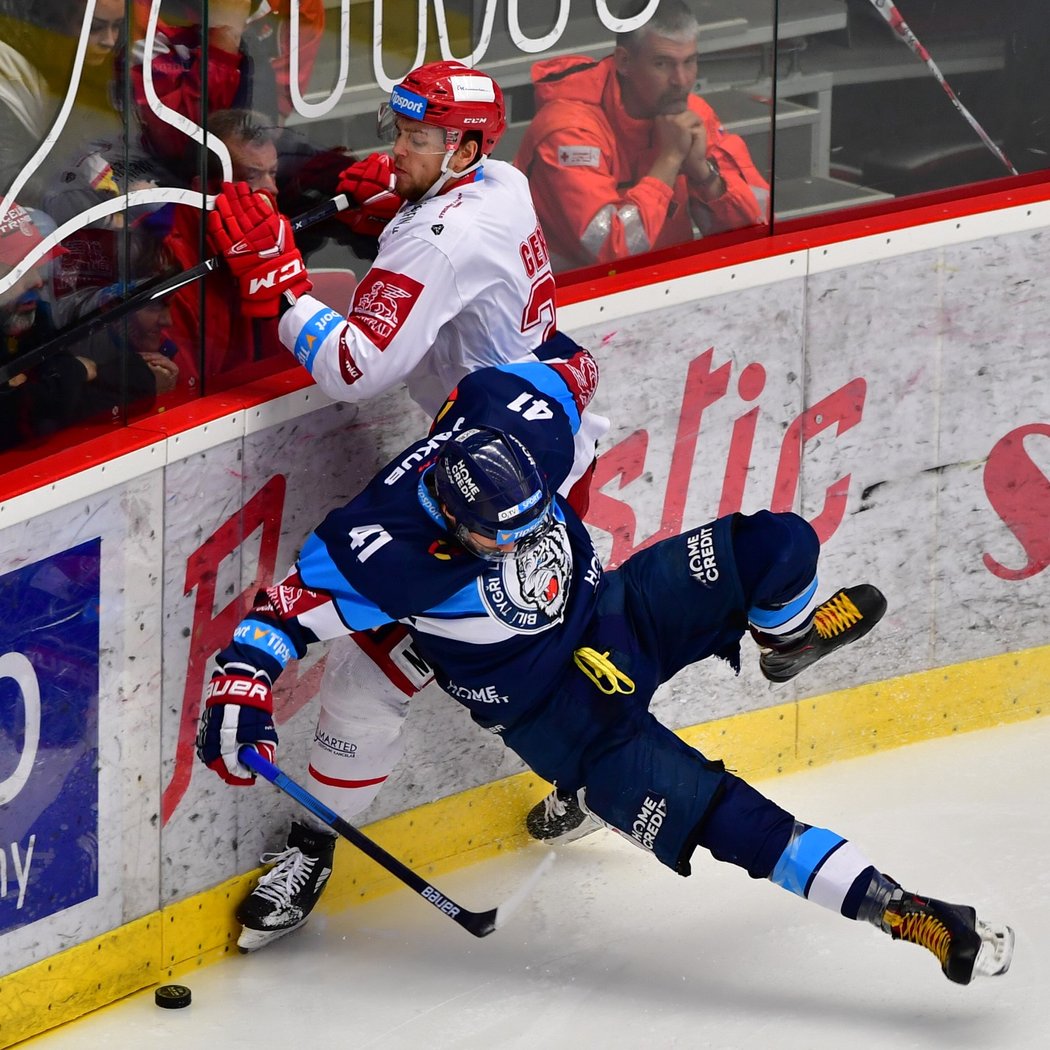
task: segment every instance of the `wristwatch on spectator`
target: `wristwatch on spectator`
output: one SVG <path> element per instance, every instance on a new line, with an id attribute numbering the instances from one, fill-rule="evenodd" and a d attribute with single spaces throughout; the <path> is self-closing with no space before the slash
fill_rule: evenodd
<path id="1" fill-rule="evenodd" d="M 716 181 L 722 178 L 721 173 L 714 159 L 708 156 L 707 161 L 709 168 L 709 174 L 704 178 L 697 181 L 697 186 L 706 193 Z"/>

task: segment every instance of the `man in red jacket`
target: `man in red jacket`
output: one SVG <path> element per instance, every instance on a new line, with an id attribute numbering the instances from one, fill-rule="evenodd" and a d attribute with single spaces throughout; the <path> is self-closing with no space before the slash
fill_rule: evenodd
<path id="1" fill-rule="evenodd" d="M 194 283 L 181 286 L 169 299 L 172 320 L 171 338 L 189 360 L 199 357 L 199 346 L 203 339 L 204 355 L 201 370 L 185 374 L 185 388 L 191 392 L 203 374 L 207 392 L 230 388 L 271 369 L 258 363 L 266 359 L 275 367 L 287 367 L 287 355 L 278 337 L 276 318 L 255 318 L 244 313 L 236 279 L 224 268 L 218 269 L 202 285 Z M 233 178 L 275 195 L 278 160 L 275 130 L 264 115 L 253 111 L 233 109 L 213 113 L 207 123 L 207 131 L 222 141 L 231 155 Z M 207 254 L 202 242 L 202 212 L 188 205 L 179 205 L 174 208 L 172 228 L 164 243 L 167 251 L 179 269 L 191 269 Z M 196 191 L 217 192 L 221 184 L 221 172 L 212 185 L 206 185 L 196 176 L 190 186 Z"/>
<path id="2" fill-rule="evenodd" d="M 528 175 L 541 223 L 559 269 L 605 262 L 766 221 L 769 186 L 756 169 L 741 137 L 726 133 L 712 107 L 691 92 L 697 78 L 697 20 L 682 0 L 667 0 L 646 25 L 630 34 L 619 34 L 615 53 L 597 62 L 586 57 L 564 56 L 535 63 L 532 73 L 538 110 L 517 153 L 515 164 Z"/>

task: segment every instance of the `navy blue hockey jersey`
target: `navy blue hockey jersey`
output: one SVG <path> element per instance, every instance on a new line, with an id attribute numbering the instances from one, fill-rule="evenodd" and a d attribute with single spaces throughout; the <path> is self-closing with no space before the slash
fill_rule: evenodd
<path id="1" fill-rule="evenodd" d="M 487 721 L 510 721 L 565 673 L 593 613 L 602 577 L 600 562 L 581 521 L 561 497 L 556 498 L 557 527 L 523 554 L 494 564 L 475 557 L 454 543 L 426 480 L 439 449 L 456 432 L 480 424 L 512 434 L 528 448 L 554 491 L 570 473 L 583 402 L 575 378 L 562 364 L 524 363 L 486 368 L 467 375 L 439 413 L 431 436 L 398 454 L 351 502 L 331 513 L 309 537 L 297 562 L 294 584 L 271 602 L 271 611 L 284 601 L 281 624 L 252 612 L 235 634 L 235 652 L 219 656 L 263 666 L 273 677 L 288 660 L 274 658 L 274 644 L 289 658 L 302 655 L 309 641 L 399 621 L 407 626 L 421 655 L 431 663 L 444 690 Z M 260 629 L 280 628 L 275 642 L 266 644 L 268 662 L 260 663 Z"/>

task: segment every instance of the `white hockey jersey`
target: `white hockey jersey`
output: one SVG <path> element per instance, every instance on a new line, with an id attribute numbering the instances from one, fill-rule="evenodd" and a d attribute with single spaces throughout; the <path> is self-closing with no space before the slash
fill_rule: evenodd
<path id="1" fill-rule="evenodd" d="M 280 337 L 326 393 L 337 401 L 368 399 L 404 381 L 413 399 L 432 417 L 461 378 L 480 366 L 524 360 L 556 328 L 555 281 L 525 176 L 506 162 L 487 160 L 472 179 L 440 195 L 414 204 L 405 204 L 380 237 L 378 257 L 355 290 L 347 318 L 307 294 L 280 321 Z"/>

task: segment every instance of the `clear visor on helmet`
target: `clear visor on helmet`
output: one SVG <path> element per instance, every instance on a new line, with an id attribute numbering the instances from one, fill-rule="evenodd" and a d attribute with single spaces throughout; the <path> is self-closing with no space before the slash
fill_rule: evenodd
<path id="1" fill-rule="evenodd" d="M 441 155 L 454 151 L 458 145 L 462 134 L 458 129 L 447 129 L 408 117 L 394 109 L 388 101 L 380 105 L 377 117 L 377 134 L 380 141 L 392 146 L 401 145 L 409 152 L 421 155 Z"/>
<path id="2" fill-rule="evenodd" d="M 545 537 L 556 524 L 553 503 L 549 500 L 543 513 L 538 517 L 516 528 L 503 528 L 470 530 L 464 524 L 457 525 L 454 533 L 459 543 L 471 553 L 486 560 L 499 561 L 512 556 L 521 556 Z M 479 542 L 474 536 L 481 537 L 485 542 Z"/>

